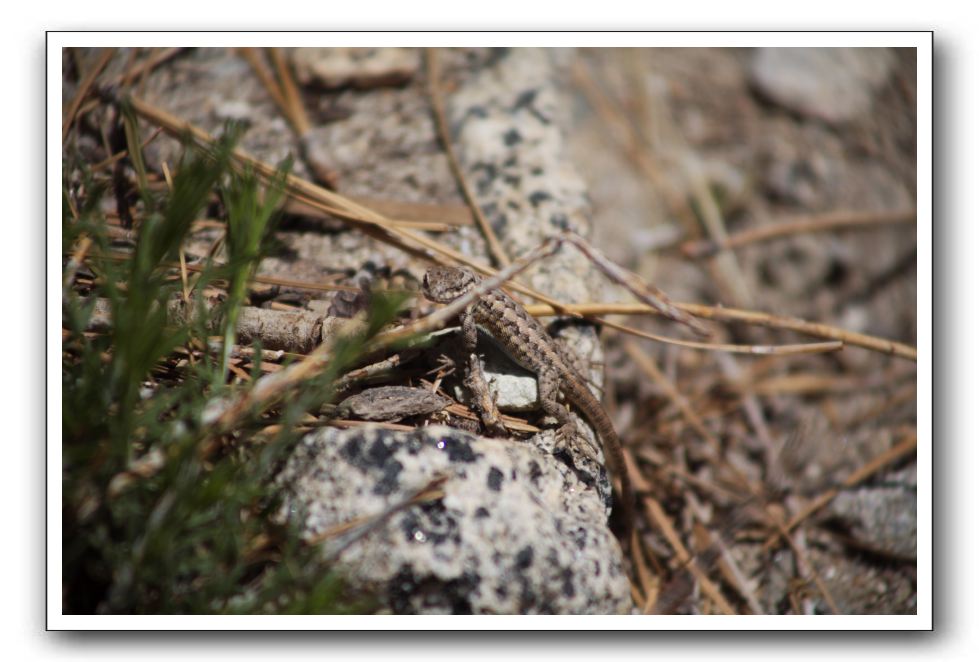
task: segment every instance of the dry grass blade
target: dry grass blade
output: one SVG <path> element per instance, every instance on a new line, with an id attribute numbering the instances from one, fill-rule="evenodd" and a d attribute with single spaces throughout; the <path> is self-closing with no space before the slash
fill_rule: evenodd
<path id="1" fill-rule="evenodd" d="M 62 129 L 62 142 L 66 139 L 71 126 L 82 103 L 88 95 L 96 79 L 112 58 L 116 52 L 116 48 L 107 48 L 102 51 L 92 68 L 87 72 L 81 81 L 75 95 L 64 111 Z"/>
<path id="2" fill-rule="evenodd" d="M 669 184 L 650 150 L 643 147 L 645 141 L 625 116 L 609 99 L 607 94 L 600 88 L 586 65 L 580 60 L 574 63 L 571 70 L 573 80 L 591 105 L 611 129 L 609 133 L 614 136 L 616 145 L 652 184 L 656 192 L 666 203 L 669 209 L 683 224 L 688 233 L 693 234 L 697 232 L 697 221 L 695 215 L 684 197 L 678 194 L 675 188 Z"/>
<path id="3" fill-rule="evenodd" d="M 629 341 L 624 344 L 624 349 L 642 371 L 661 387 L 682 413 L 684 417 L 703 439 L 709 443 L 719 459 L 722 455 L 723 450 L 720 440 L 706 426 L 690 405 L 686 398 L 682 396 L 676 388 L 659 369 L 651 358 L 633 341 Z"/>
<path id="4" fill-rule="evenodd" d="M 445 494 L 442 487 L 448 479 L 447 475 L 439 474 L 409 497 L 390 506 L 381 512 L 371 516 L 365 516 L 333 527 L 307 540 L 307 544 L 314 545 L 322 544 L 328 541 L 346 537 L 337 541 L 336 545 L 328 551 L 328 555 L 335 558 L 355 542 L 380 527 L 392 516 L 398 512 L 414 505 L 443 498 Z"/>
<path id="5" fill-rule="evenodd" d="M 83 234 L 80 237 L 75 250 L 72 254 L 64 270 L 63 289 L 63 296 L 66 296 L 72 285 L 79 269 L 83 263 L 88 252 L 92 244 L 91 238 Z"/>
<path id="6" fill-rule="evenodd" d="M 839 341 L 781 345 L 747 345 L 701 342 L 678 339 L 643 331 L 593 316 L 585 316 L 597 323 L 629 334 L 667 344 L 694 349 L 758 355 L 777 355 L 781 356 L 833 352 L 843 349 L 843 343 Z"/>
<path id="7" fill-rule="evenodd" d="M 353 286 L 324 283 L 314 283 L 278 277 L 259 275 L 255 275 L 252 280 L 259 283 L 284 287 L 317 291 L 336 291 L 359 292 L 359 288 Z M 108 259 L 118 261 L 126 261 L 133 258 L 129 253 L 101 253 L 93 256 L 103 259 Z M 196 264 L 186 264 L 185 268 L 189 271 L 199 273 L 204 271 L 205 266 Z M 180 270 L 181 266 L 178 262 L 161 261 L 161 266 Z M 213 266 L 217 267 L 224 266 L 216 261 Z"/>
<path id="8" fill-rule="evenodd" d="M 429 87 L 429 93 L 436 122 L 436 127 L 452 171 L 470 207 L 491 254 L 497 265 L 501 267 L 508 265 L 510 261 L 480 207 L 455 154 L 445 114 L 440 85 L 440 68 L 438 62 L 437 49 L 429 47 L 426 51 L 426 58 Z"/>
<path id="9" fill-rule="evenodd" d="M 403 328 L 380 334 L 375 338 L 374 343 L 379 347 L 388 345 L 411 336 L 435 330 L 457 316 L 468 306 L 479 297 L 497 288 L 526 269 L 535 262 L 557 251 L 562 243 L 557 237 L 546 241 L 537 248 L 518 259 L 492 277 L 484 279 L 464 295 L 437 311 Z"/>
<path id="10" fill-rule="evenodd" d="M 299 362 L 291 365 L 281 371 L 265 376 L 256 382 L 254 388 L 240 395 L 213 419 L 208 422 L 208 427 L 217 432 L 229 429 L 250 412 L 264 410 L 279 400 L 287 391 L 300 383 L 321 373 L 330 363 L 334 343 L 325 342 Z M 474 300 L 530 266 L 533 262 L 557 250 L 560 245 L 557 239 L 546 242 L 536 250 L 516 261 L 493 278 L 486 279 L 463 297 L 408 326 L 378 334 L 365 346 L 365 352 L 370 353 L 411 337 L 444 326 Z M 350 330 L 357 329 L 352 320 Z"/>
<path id="11" fill-rule="evenodd" d="M 185 49 L 181 47 L 172 47 L 170 48 L 156 49 L 155 53 L 138 63 L 133 63 L 133 66 L 127 67 L 126 71 L 111 79 L 111 84 L 116 85 L 120 85 L 127 84 L 131 81 L 146 74 L 165 62 L 174 57 Z"/>
<path id="12" fill-rule="evenodd" d="M 762 312 L 679 302 L 674 305 L 701 318 L 742 323 L 776 329 L 790 330 L 816 337 L 820 337 L 911 360 L 916 362 L 916 349 L 903 343 L 790 317 L 773 315 Z M 644 304 L 630 303 L 612 303 L 608 304 L 563 304 L 559 311 L 547 305 L 538 304 L 526 306 L 527 311 L 534 316 L 551 316 L 559 314 L 570 314 L 578 316 L 591 316 L 611 314 L 626 315 L 647 314 L 658 311 Z"/>
<path id="13" fill-rule="evenodd" d="M 393 225 L 386 217 L 348 198 L 290 174 L 286 179 L 286 194 L 309 204 L 319 205 L 325 212 L 335 208 L 349 213 L 349 218 L 345 219 L 369 235 L 428 261 L 444 264 L 443 258 L 469 266 L 483 275 L 493 276 L 498 272 L 491 267 L 477 262 L 465 255 L 417 232 Z M 203 130 L 137 98 L 131 98 L 132 107 L 141 116 L 175 136 L 188 135 L 201 145 L 214 145 L 215 139 Z M 272 166 L 254 158 L 237 148 L 231 153 L 237 166 L 250 166 L 262 179 L 273 180 L 278 171 Z M 517 283 L 510 283 L 509 287 L 562 311 L 566 308 L 564 304 L 537 291 Z"/>
<path id="14" fill-rule="evenodd" d="M 294 80 L 280 49 L 272 47 L 268 49 L 269 56 L 275 67 L 285 104 L 285 111 L 294 127 L 297 134 L 301 137 L 305 136 L 310 130 L 310 123 Z"/>
<path id="15" fill-rule="evenodd" d="M 572 244 L 605 274 L 610 280 L 626 287 L 636 298 L 659 312 L 663 316 L 687 326 L 701 336 L 709 336 L 707 329 L 689 314 L 673 305 L 667 296 L 662 291 L 625 270 L 603 255 L 581 237 L 569 231 L 564 234 L 564 240 Z"/>
<path id="16" fill-rule="evenodd" d="M 91 170 L 95 172 L 111 165 L 128 156 L 128 150 L 121 150 L 121 151 L 108 157 L 102 161 L 92 166 Z M 162 133 L 163 129 L 159 127 L 154 130 L 148 138 L 141 143 L 141 148 L 145 149 L 152 142 Z"/>
<path id="17" fill-rule="evenodd" d="M 822 215 L 804 217 L 789 221 L 749 229 L 729 236 L 720 242 L 707 240 L 687 242 L 680 248 L 687 257 L 695 259 L 713 256 L 720 251 L 743 247 L 750 244 L 787 237 L 799 234 L 852 229 L 869 229 L 882 226 L 915 222 L 917 214 L 915 210 L 901 210 L 886 212 L 865 212 L 843 211 Z"/>
<path id="18" fill-rule="evenodd" d="M 678 562 L 688 570 L 698 581 L 703 591 L 717 606 L 725 615 L 734 615 L 736 611 L 723 595 L 720 589 L 701 569 L 694 558 L 687 550 L 669 518 L 655 499 L 647 497 L 642 499 L 643 506 L 652 523 L 662 532 L 667 541 L 673 549 Z"/>
<path id="19" fill-rule="evenodd" d="M 292 122 L 291 116 L 289 117 L 286 101 L 272 73 L 264 61 L 260 57 L 257 49 L 250 47 L 241 47 L 236 51 L 242 58 L 246 60 L 262 84 L 266 91 L 283 114 Z"/>

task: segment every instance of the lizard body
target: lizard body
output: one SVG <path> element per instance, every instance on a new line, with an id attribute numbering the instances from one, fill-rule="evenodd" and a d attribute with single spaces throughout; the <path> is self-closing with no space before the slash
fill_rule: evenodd
<path id="1" fill-rule="evenodd" d="M 626 539 L 630 536 L 633 521 L 631 484 L 627 474 L 620 440 L 604 408 L 590 391 L 584 378 L 572 362 L 570 352 L 549 335 L 542 324 L 502 290 L 495 289 L 479 297 L 460 314 L 464 339 L 468 350 L 474 355 L 479 327 L 483 328 L 518 364 L 537 374 L 539 395 L 542 410 L 559 421 L 558 441 L 562 446 L 574 439 L 576 432 L 570 413 L 558 400 L 559 393 L 563 393 L 567 401 L 578 410 L 595 430 L 603 444 L 605 460 L 621 483 L 622 505 L 627 524 Z M 426 272 L 423 283 L 423 291 L 426 297 L 437 303 L 449 303 L 464 295 L 482 280 L 470 269 L 463 267 L 433 267 Z M 472 369 L 478 369 L 478 361 L 471 360 Z"/>

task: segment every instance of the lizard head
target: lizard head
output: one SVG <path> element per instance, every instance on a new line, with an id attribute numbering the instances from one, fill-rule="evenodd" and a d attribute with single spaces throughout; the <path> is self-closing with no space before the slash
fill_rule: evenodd
<path id="1" fill-rule="evenodd" d="M 453 267 L 437 266 L 428 269 L 424 275 L 422 287 L 425 297 L 436 303 L 448 303 L 453 301 L 469 291 L 480 280 L 470 269 L 463 267 Z"/>

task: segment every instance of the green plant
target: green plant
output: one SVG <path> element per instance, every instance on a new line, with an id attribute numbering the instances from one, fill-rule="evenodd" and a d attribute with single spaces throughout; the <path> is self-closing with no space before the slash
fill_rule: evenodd
<path id="1" fill-rule="evenodd" d="M 364 611 L 368 603 L 346 594 L 342 580 L 324 564 L 317 550 L 302 543 L 295 528 L 274 519 L 281 502 L 270 477 L 298 440 L 294 427 L 300 416 L 331 398 L 331 384 L 339 372 L 358 357 L 364 338 L 352 338 L 339 345 L 327 370 L 315 379 L 317 386 L 281 403 L 274 412 L 253 412 L 234 429 L 217 432 L 204 424 L 206 410 L 250 386 L 226 384 L 227 364 L 238 314 L 258 262 L 267 251 L 285 175 L 264 188 L 252 173 L 236 171 L 231 157 L 237 131 L 229 130 L 215 148 L 206 151 L 188 146 L 168 192 L 153 193 L 147 186 L 141 158 L 136 157 L 141 205 L 137 245 L 127 261 L 110 260 L 104 220 L 98 202 L 105 189 L 85 164 L 70 153 L 65 159 L 63 245 L 66 256 L 83 235 L 93 242 L 87 264 L 97 277 L 88 292 L 66 287 L 63 303 L 64 340 L 62 357 L 63 609 L 66 613 L 310 613 Z M 188 314 L 179 322 L 168 315 L 168 303 L 179 296 L 180 286 L 168 273 L 167 262 L 174 259 L 193 222 L 218 193 L 228 219 L 226 264 L 208 263 L 196 285 Z M 183 365 L 174 359 L 178 347 L 207 347 L 208 330 L 223 327 L 224 350 Z M 112 325 L 106 334 L 85 333 L 99 298 L 107 301 Z M 218 280 L 228 283 L 226 299 L 216 307 L 203 306 L 203 290 Z M 382 303 L 374 307 L 370 328 L 376 330 L 396 308 Z M 139 154 L 134 118 L 125 115 L 131 153 Z M 282 430 L 271 440 L 259 436 L 260 428 L 273 419 Z"/>

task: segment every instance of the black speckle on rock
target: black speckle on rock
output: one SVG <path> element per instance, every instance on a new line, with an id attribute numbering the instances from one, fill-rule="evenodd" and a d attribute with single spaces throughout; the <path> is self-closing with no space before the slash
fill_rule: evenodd
<path id="1" fill-rule="evenodd" d="M 508 200 L 506 204 L 508 208 L 512 210 L 517 211 L 521 208 L 518 202 L 514 200 Z"/>
<path id="2" fill-rule="evenodd" d="M 485 216 L 491 216 L 497 212 L 498 208 L 498 204 L 494 201 L 491 201 L 480 205 L 480 209 Z"/>
<path id="3" fill-rule="evenodd" d="M 474 589 L 480 584 L 481 578 L 477 573 L 470 571 L 466 571 L 460 578 L 448 582 L 446 588 L 449 594 L 453 596 L 451 602 L 453 615 L 465 615 L 473 613 L 471 601 L 470 597 L 473 593 Z"/>
<path id="4" fill-rule="evenodd" d="M 406 614 L 412 612 L 411 603 L 411 598 L 417 593 L 417 584 L 415 576 L 409 564 L 403 564 L 398 572 L 388 583 L 389 600 L 392 610 L 396 614 Z"/>
<path id="5" fill-rule="evenodd" d="M 488 112 L 484 106 L 476 105 L 467 109 L 463 118 L 460 124 L 463 124 L 471 118 L 484 119 L 488 116 Z"/>
<path id="6" fill-rule="evenodd" d="M 475 513 L 475 518 L 484 518 L 489 517 L 489 512 L 486 508 L 482 507 L 478 507 Z"/>
<path id="7" fill-rule="evenodd" d="M 555 213 L 550 217 L 549 221 L 551 225 L 563 231 L 569 230 L 570 228 L 568 217 L 562 213 Z"/>
<path id="8" fill-rule="evenodd" d="M 547 191 L 535 191 L 530 194 L 529 199 L 533 206 L 536 207 L 542 202 L 552 199 L 552 197 Z"/>
<path id="9" fill-rule="evenodd" d="M 433 501 L 422 504 L 420 509 L 424 516 L 424 521 L 419 528 L 425 535 L 427 541 L 434 545 L 441 545 L 449 540 L 458 540 L 458 527 L 455 519 L 448 514 L 442 501 Z"/>
<path id="10" fill-rule="evenodd" d="M 520 589 L 520 595 L 518 605 L 518 609 L 519 613 L 528 613 L 535 608 L 539 608 L 542 613 L 548 613 L 548 605 L 540 605 L 538 596 L 527 577 L 519 577 Z"/>
<path id="11" fill-rule="evenodd" d="M 516 165 L 518 161 L 517 155 L 513 154 L 506 159 L 503 164 L 506 167 L 512 167 Z"/>
<path id="12" fill-rule="evenodd" d="M 532 482 L 536 485 L 539 478 L 544 474 L 538 462 L 535 460 L 530 462 L 529 469 L 529 477 Z"/>
<path id="13" fill-rule="evenodd" d="M 413 542 L 416 540 L 415 535 L 419 529 L 420 523 L 416 513 L 409 510 L 404 515 L 401 520 L 400 525 L 406 541 Z"/>
<path id="14" fill-rule="evenodd" d="M 519 95 L 513 107 L 514 111 L 515 110 L 531 105 L 536 97 L 538 90 L 533 88 L 524 91 Z"/>
<path id="15" fill-rule="evenodd" d="M 535 176 L 539 176 L 543 173 L 543 169 L 538 166 L 536 166 L 531 169 L 531 174 Z"/>
<path id="16" fill-rule="evenodd" d="M 488 194 L 491 188 L 493 183 L 498 177 L 498 170 L 495 164 L 491 162 L 480 162 L 473 165 L 470 169 L 473 172 L 476 183 L 477 191 L 482 195 Z"/>
<path id="17" fill-rule="evenodd" d="M 438 447 L 446 452 L 451 462 L 460 462 L 471 463 L 476 461 L 477 455 L 468 443 L 452 437 L 443 437 L 438 443 Z"/>
<path id="18" fill-rule="evenodd" d="M 383 470 L 384 472 L 382 478 L 375 485 L 372 492 L 377 495 L 387 495 L 392 493 L 397 490 L 399 483 L 398 478 L 404 466 L 398 460 L 394 460 L 386 463 Z"/>
<path id="19" fill-rule="evenodd" d="M 499 213 L 491 220 L 491 226 L 497 235 L 504 235 L 508 224 L 508 216 L 503 213 Z"/>
<path id="20" fill-rule="evenodd" d="M 504 182 L 508 185 L 515 188 L 519 186 L 521 181 L 521 177 L 517 175 L 504 175 Z"/>
<path id="21" fill-rule="evenodd" d="M 539 111 L 534 105 L 538 90 L 533 88 L 524 91 L 518 97 L 511 110 L 512 114 L 522 110 L 526 110 L 536 117 L 541 123 L 546 125 L 550 124 L 550 119 Z"/>
<path id="22" fill-rule="evenodd" d="M 376 467 L 381 467 L 385 465 L 390 458 L 394 455 L 394 451 L 386 445 L 382 439 L 377 439 L 371 444 L 367 454 L 367 461 L 372 465 Z"/>
<path id="23" fill-rule="evenodd" d="M 533 564 L 534 554 L 533 548 L 528 545 L 519 551 L 516 556 L 516 566 L 521 570 L 526 570 Z"/>
<path id="24" fill-rule="evenodd" d="M 515 129 L 511 129 L 504 134 L 503 138 L 505 145 L 509 147 L 517 144 L 522 141 L 522 137 L 520 133 Z"/>
<path id="25" fill-rule="evenodd" d="M 500 470 L 495 467 L 491 467 L 488 473 L 487 480 L 487 484 L 490 489 L 494 491 L 500 491 L 503 477 L 504 475 Z"/>
<path id="26" fill-rule="evenodd" d="M 571 598 L 575 596 L 575 591 L 574 584 L 572 580 L 573 574 L 570 568 L 564 568 L 561 573 L 562 585 L 562 592 L 566 597 Z"/>
<path id="27" fill-rule="evenodd" d="M 360 436 L 352 436 L 340 449 L 341 456 L 350 463 L 361 468 L 365 468 L 363 460 L 361 457 L 361 448 L 363 440 Z"/>

